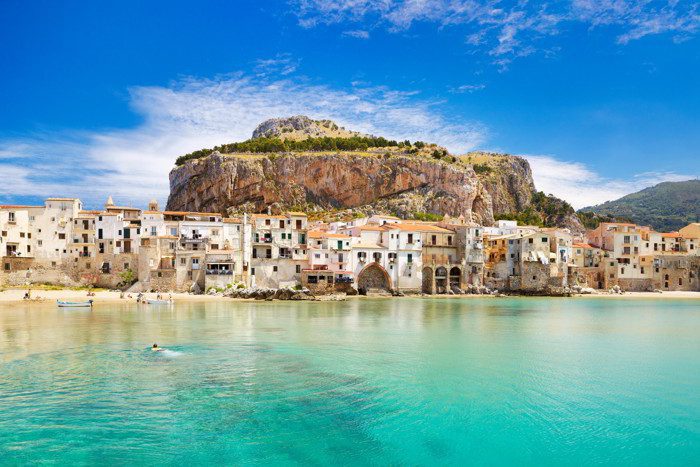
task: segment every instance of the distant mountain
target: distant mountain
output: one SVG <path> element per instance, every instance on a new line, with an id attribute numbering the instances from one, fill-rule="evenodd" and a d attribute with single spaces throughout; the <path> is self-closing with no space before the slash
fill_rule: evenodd
<path id="1" fill-rule="evenodd" d="M 674 231 L 692 222 L 697 222 L 700 217 L 700 180 L 690 180 L 679 182 L 664 182 L 659 184 L 625 196 L 615 201 L 609 201 L 596 206 L 583 208 L 581 212 L 592 212 L 604 216 L 628 219 L 640 225 L 649 225 L 659 231 Z"/>

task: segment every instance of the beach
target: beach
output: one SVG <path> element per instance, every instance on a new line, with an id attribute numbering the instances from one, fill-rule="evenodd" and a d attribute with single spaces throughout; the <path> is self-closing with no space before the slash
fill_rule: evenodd
<path id="1" fill-rule="evenodd" d="M 76 301 L 92 300 L 96 303 L 101 302 L 126 302 L 136 299 L 136 293 L 126 294 L 121 299 L 120 292 L 104 290 L 95 291 L 93 296 L 87 296 L 87 290 L 79 290 L 67 289 L 53 290 L 31 289 L 31 302 Z M 578 295 L 572 295 L 573 298 L 579 297 L 613 299 L 700 299 L 700 292 L 686 291 L 670 291 L 661 293 L 647 292 L 626 292 L 622 294 L 610 294 L 602 291 L 596 294 Z M 166 299 L 170 297 L 174 300 L 179 302 L 210 301 L 220 301 L 241 300 L 250 301 L 251 299 L 232 298 L 219 295 L 194 294 L 179 292 L 177 293 L 162 293 L 162 298 Z M 27 302 L 23 298 L 27 290 L 26 288 L 14 288 L 0 291 L 0 303 Z M 439 298 L 464 298 L 493 297 L 488 295 L 412 295 L 412 297 Z M 145 293 L 144 297 L 148 299 L 157 299 L 157 293 Z M 374 297 L 375 298 L 398 299 L 403 297 L 387 297 Z M 361 296 L 347 298 L 367 298 Z"/>

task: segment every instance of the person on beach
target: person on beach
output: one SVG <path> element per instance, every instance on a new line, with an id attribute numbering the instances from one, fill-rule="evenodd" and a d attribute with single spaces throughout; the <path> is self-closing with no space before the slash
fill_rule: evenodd
<path id="1" fill-rule="evenodd" d="M 30 300 L 31 298 L 31 289 L 28 289 L 23 298 L 25 300 Z"/>

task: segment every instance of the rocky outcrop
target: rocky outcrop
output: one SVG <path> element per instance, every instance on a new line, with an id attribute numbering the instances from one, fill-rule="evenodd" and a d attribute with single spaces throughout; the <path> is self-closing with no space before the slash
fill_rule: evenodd
<path id="1" fill-rule="evenodd" d="M 366 136 L 358 132 L 351 131 L 339 126 L 331 120 L 313 120 L 306 116 L 301 115 L 291 117 L 270 119 L 263 122 L 253 131 L 253 138 L 303 139 L 311 137 L 341 137 Z"/>
<path id="2" fill-rule="evenodd" d="M 226 212 L 233 208 L 237 211 L 261 212 L 269 206 L 278 211 L 289 209 L 310 211 L 355 208 L 379 203 L 389 211 L 408 214 L 419 212 L 445 213 L 454 216 L 462 215 L 475 221 L 489 224 L 493 222 L 493 206 L 490 194 L 470 167 L 404 155 L 365 155 L 340 153 L 327 155 L 288 154 L 258 155 L 223 155 L 215 153 L 206 158 L 190 161 L 172 171 L 170 175 L 171 191 L 167 209 L 193 211 Z"/>
<path id="3" fill-rule="evenodd" d="M 220 212 L 227 214 L 246 212 L 301 210 L 311 213 L 344 211 L 348 214 L 392 213 L 407 219 L 422 214 L 460 216 L 485 225 L 493 224 L 494 216 L 503 215 L 510 218 L 523 211 L 536 214 L 537 222 L 568 227 L 575 231 L 584 230 L 571 209 L 551 209 L 552 203 L 564 203 L 548 196 L 546 209 L 536 193 L 530 166 L 525 158 L 476 151 L 456 158 L 439 146 L 418 142 L 412 144 L 391 142 L 382 139 L 389 147 L 368 147 L 355 151 L 328 151 L 245 153 L 222 154 L 218 151 L 242 150 L 230 145 L 196 152 L 180 158 L 178 166 L 171 171 L 168 210 Z M 303 116 L 266 120 L 254 130 L 252 141 L 262 138 L 293 140 L 324 137 L 345 138 L 365 135 L 342 128 L 330 120 L 313 120 Z"/>

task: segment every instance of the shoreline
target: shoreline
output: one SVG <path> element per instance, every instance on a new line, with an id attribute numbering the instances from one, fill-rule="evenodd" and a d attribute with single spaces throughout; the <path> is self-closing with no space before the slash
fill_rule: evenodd
<path id="1" fill-rule="evenodd" d="M 87 290 L 76 290 L 66 289 L 50 290 L 32 289 L 32 300 L 22 300 L 27 288 L 13 288 L 0 291 L 0 304 L 23 303 L 49 303 L 57 300 L 74 301 L 83 301 L 91 299 L 98 303 L 124 303 L 135 302 L 136 294 L 131 294 L 131 298 L 120 298 L 120 292 L 110 291 L 96 291 L 94 296 L 87 297 Z M 568 297 L 550 297 L 554 298 L 584 298 L 619 299 L 700 299 L 700 292 L 686 291 L 669 291 L 664 293 L 646 292 L 628 292 L 621 294 L 598 293 L 594 294 L 579 294 Z M 515 295 L 504 295 L 498 296 L 488 295 L 469 294 L 465 295 L 407 295 L 403 297 L 385 296 L 348 296 L 347 299 L 358 298 L 362 299 L 373 298 L 393 299 L 410 298 L 424 298 L 428 299 L 437 298 L 443 299 L 476 298 L 539 298 L 547 296 Z M 198 295 L 180 292 L 171 294 L 163 293 L 164 299 L 171 295 L 174 301 L 185 302 L 243 301 L 265 301 L 246 298 L 234 298 L 218 295 L 210 295 L 204 294 Z M 143 296 L 149 299 L 156 299 L 156 293 L 147 293 Z"/>

